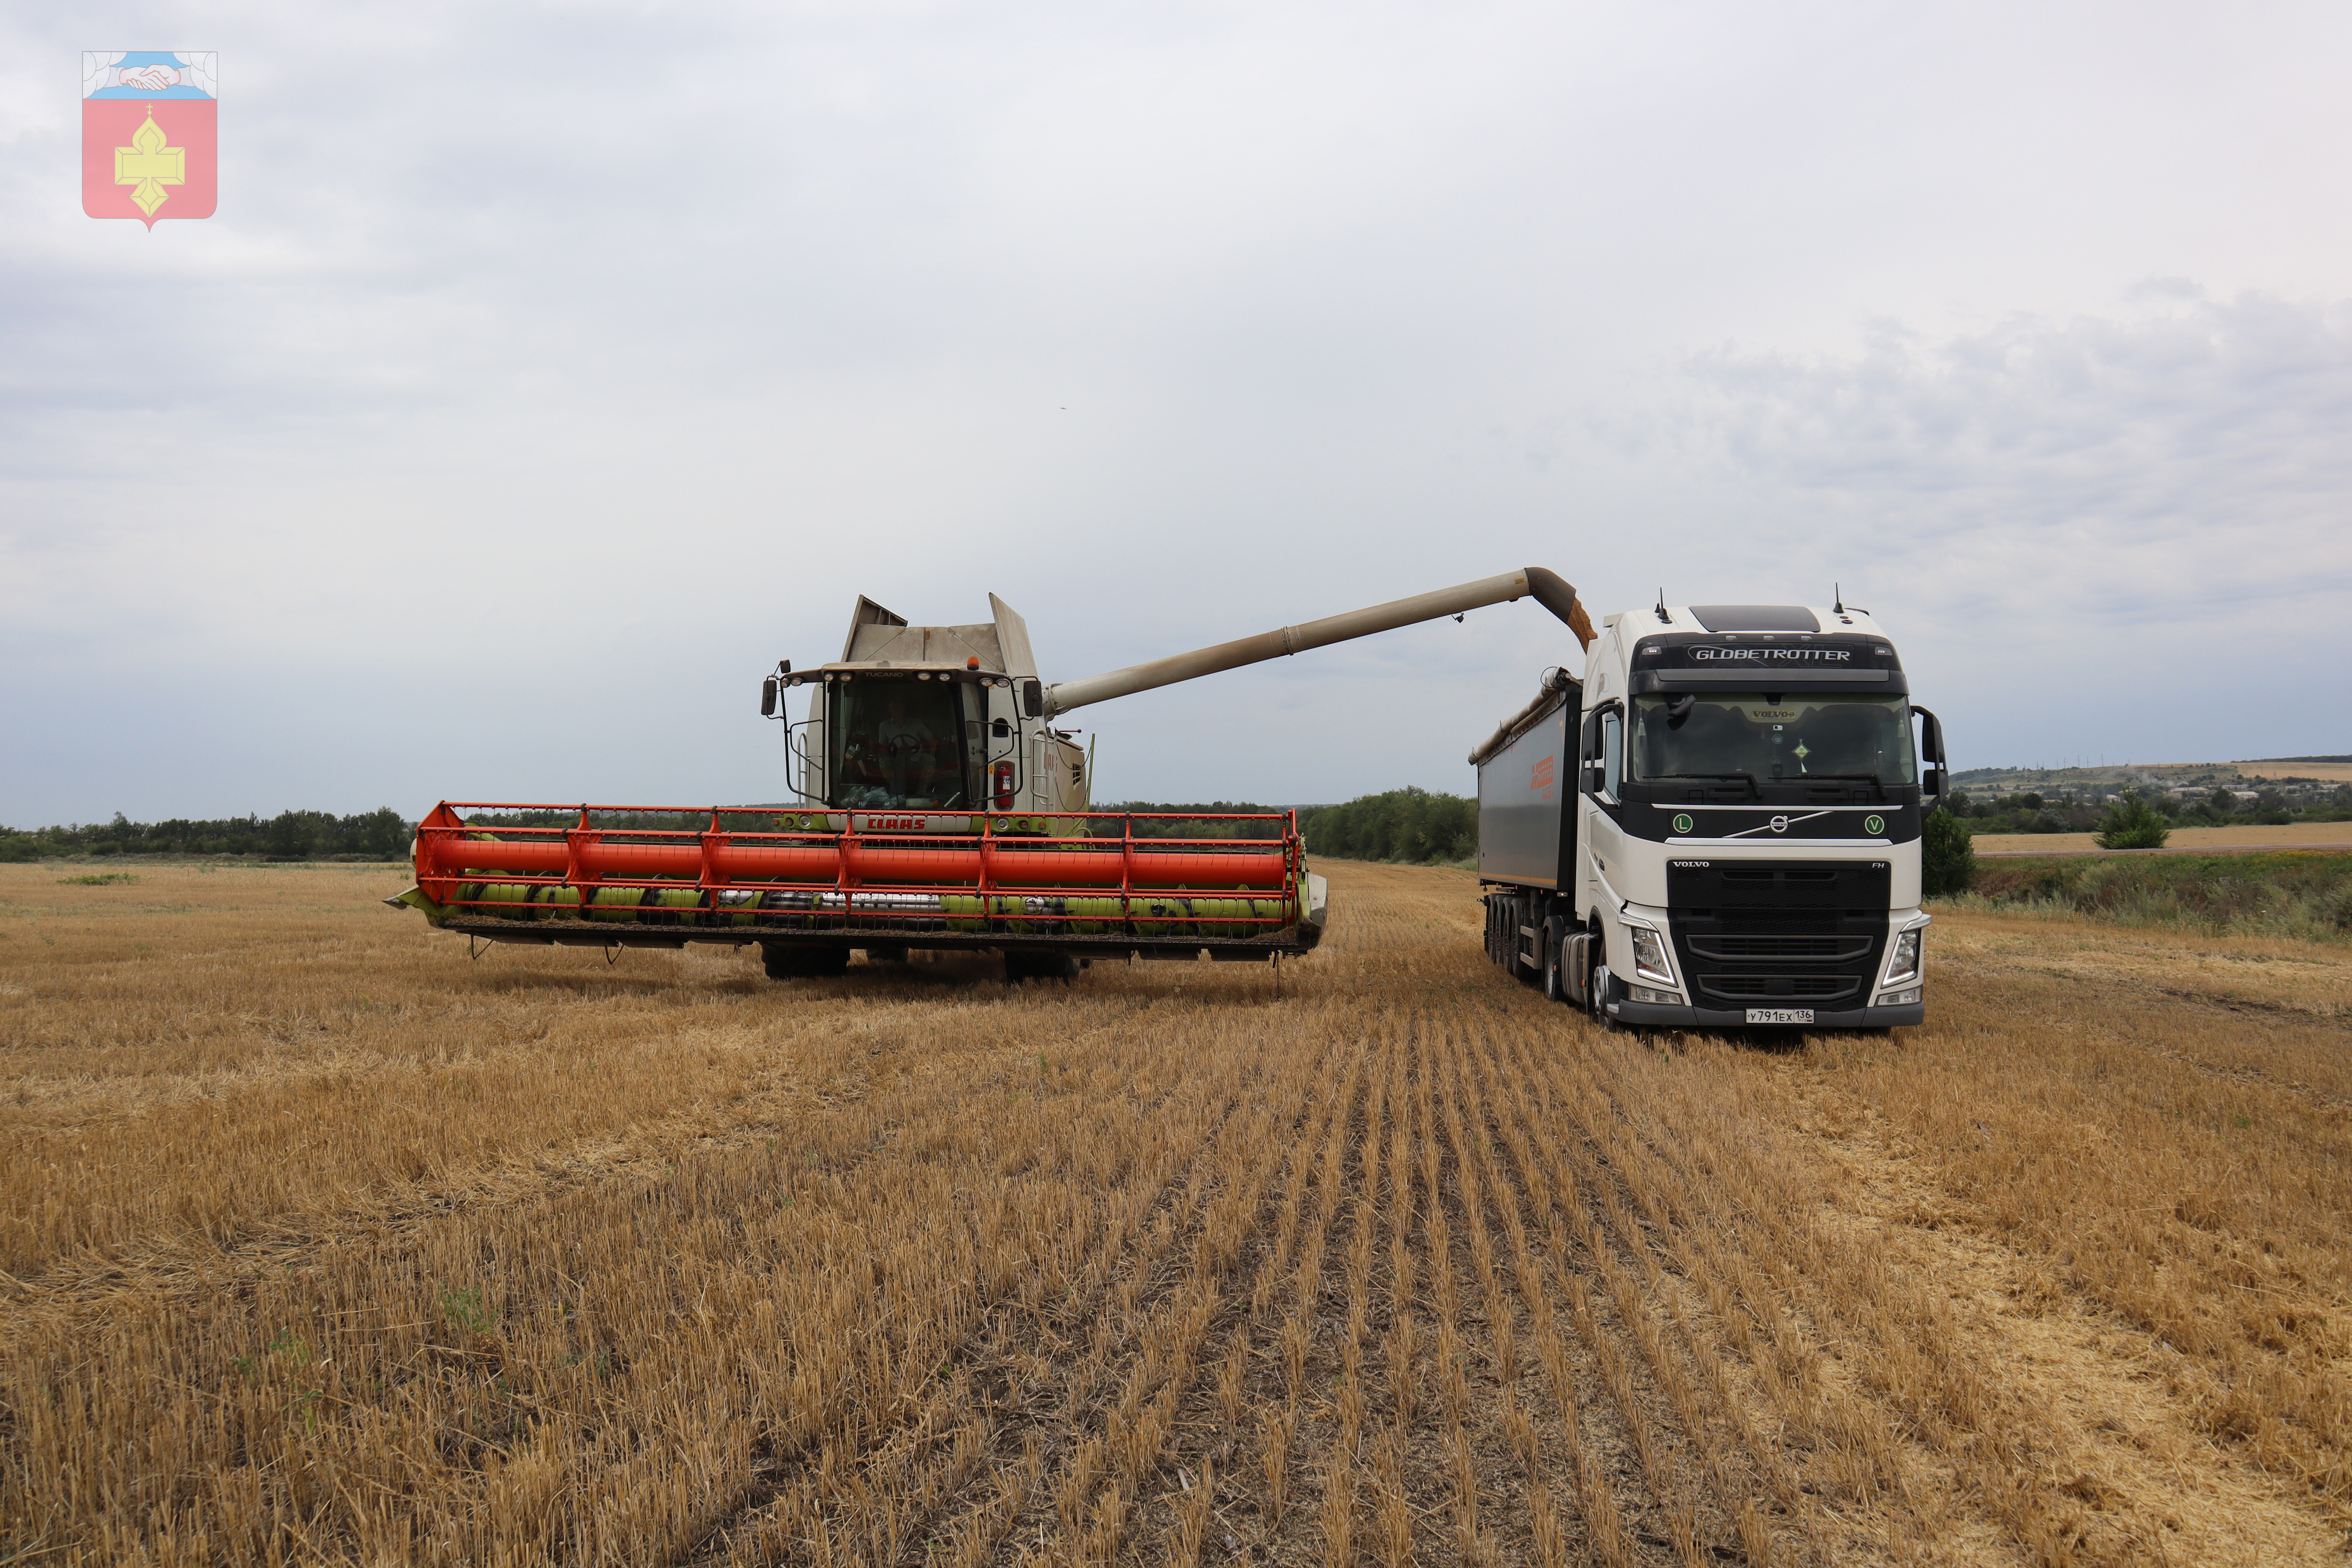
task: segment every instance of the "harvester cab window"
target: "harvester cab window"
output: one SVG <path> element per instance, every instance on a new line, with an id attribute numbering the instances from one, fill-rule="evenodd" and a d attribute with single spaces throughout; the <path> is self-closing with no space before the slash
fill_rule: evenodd
<path id="1" fill-rule="evenodd" d="M 1916 768 L 1906 700 L 1816 695 L 1752 694 L 1640 697 L 1634 703 L 1632 775 L 1641 781 L 1740 778 L 1764 783 L 1832 779 L 1906 785 L 1916 781 Z"/>
<path id="2" fill-rule="evenodd" d="M 962 701 L 956 683 L 883 679 L 849 682 L 833 688 L 831 805 L 872 807 L 945 807 L 967 805 Z"/>

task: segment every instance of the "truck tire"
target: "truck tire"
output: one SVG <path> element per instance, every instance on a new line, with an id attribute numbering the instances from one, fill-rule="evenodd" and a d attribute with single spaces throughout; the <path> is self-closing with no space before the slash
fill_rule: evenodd
<path id="1" fill-rule="evenodd" d="M 1566 922 L 1561 917 L 1554 916 L 1547 920 L 1542 928 L 1542 989 L 1546 999 L 1557 1003 L 1566 1001 L 1568 990 L 1563 972 L 1566 952 Z"/>
<path id="2" fill-rule="evenodd" d="M 1612 997 L 1613 977 L 1604 962 L 1594 968 L 1591 983 L 1591 1013 L 1602 1030 L 1614 1032 L 1626 1026 L 1607 1011 L 1607 1003 Z"/>
<path id="3" fill-rule="evenodd" d="M 834 977 L 845 973 L 851 951 L 847 946 L 812 946 L 780 944 L 762 944 L 763 967 L 769 978 L 778 980 Z"/>

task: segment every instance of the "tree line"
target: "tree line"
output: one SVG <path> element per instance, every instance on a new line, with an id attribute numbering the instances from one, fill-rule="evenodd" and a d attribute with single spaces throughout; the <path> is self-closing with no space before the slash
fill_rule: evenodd
<path id="1" fill-rule="evenodd" d="M 2242 792 L 2217 786 L 2208 794 L 2182 798 L 2167 792 L 2127 790 L 2123 795 L 2139 799 L 2173 826 L 2278 825 L 2308 820 L 2344 820 L 2352 816 L 2352 785 L 2341 785 L 2323 798 L 2294 801 L 2273 789 Z M 1979 833 L 2057 833 L 2100 830 L 2113 803 L 2088 798 L 2076 791 L 2042 792 L 2031 790 L 1975 799 L 1960 789 L 1946 804 L 1946 809 Z"/>
<path id="2" fill-rule="evenodd" d="M 372 812 L 342 816 L 324 812 L 288 810 L 272 818 L 173 819 L 151 824 L 130 821 L 119 812 L 107 824 L 59 826 L 25 830 L 0 827 L 0 861 L 21 862 L 64 856 L 228 856 L 294 860 L 344 858 L 379 859 L 405 857 L 416 825 L 388 806 Z"/>
<path id="3" fill-rule="evenodd" d="M 1296 807 L 1300 829 L 1308 853 L 1334 858 L 1415 864 L 1453 863 L 1475 858 L 1476 846 L 1476 806 L 1475 799 L 1411 787 L 1362 796 L 1342 804 Z M 1122 831 L 1120 814 L 1230 814 L 1280 813 L 1292 808 L 1244 802 L 1205 803 L 1125 802 L 1096 808 L 1096 833 L 1116 836 Z M 1151 822 L 1139 819 L 1133 824 L 1136 837 L 1207 838 L 1257 836 L 1265 830 L 1258 825 L 1192 821 Z"/>

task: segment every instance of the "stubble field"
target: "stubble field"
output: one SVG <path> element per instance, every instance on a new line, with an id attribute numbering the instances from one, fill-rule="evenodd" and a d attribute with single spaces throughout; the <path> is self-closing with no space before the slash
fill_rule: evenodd
<path id="1" fill-rule="evenodd" d="M 375 904 L 397 872 L 132 868 L 136 883 L 59 886 L 54 868 L 0 869 L 0 1561 L 208 1563 L 2340 1563 L 2352 1521 L 2350 954 L 2339 948 L 1969 916 L 1942 918 L 1930 937 L 1930 1026 L 1883 1037 L 1761 1041 L 1603 1034 L 1484 963 L 1473 879 L 1460 872 L 1327 864 L 1339 921 L 1324 950 L 1282 973 L 1215 965 L 1098 966 L 1075 986 L 1006 988 L 965 957 L 774 985 L 729 949 L 630 955 L 467 946 Z"/>

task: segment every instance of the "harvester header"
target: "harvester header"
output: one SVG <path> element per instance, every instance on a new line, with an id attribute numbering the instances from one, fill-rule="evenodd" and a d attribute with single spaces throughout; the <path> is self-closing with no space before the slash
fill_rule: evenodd
<path id="1" fill-rule="evenodd" d="M 1258 960 L 1306 952 L 1319 940 L 1327 916 L 1322 878 L 1308 871 L 1294 813 L 1175 816 L 1090 810 L 1087 753 L 1053 720 L 1077 707 L 1520 597 L 1534 596 L 1589 645 L 1593 631 L 1570 586 L 1549 571 L 1530 568 L 1050 687 L 1040 678 L 1024 619 L 992 594 L 988 623 L 920 626 L 861 596 L 838 661 L 797 672 L 787 660 L 762 681 L 761 713 L 784 721 L 793 801 L 771 805 L 680 808 L 443 802 L 422 820 L 415 849 L 416 888 L 394 901 L 422 910 L 436 926 L 496 941 L 605 946 L 679 946 L 688 941 L 760 945 L 772 976 L 839 973 L 855 948 L 876 959 L 904 958 L 909 949 L 990 948 L 1003 952 L 1009 977 L 1069 975 L 1096 955 Z"/>

